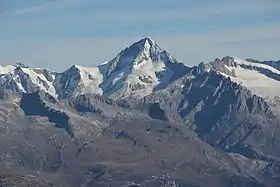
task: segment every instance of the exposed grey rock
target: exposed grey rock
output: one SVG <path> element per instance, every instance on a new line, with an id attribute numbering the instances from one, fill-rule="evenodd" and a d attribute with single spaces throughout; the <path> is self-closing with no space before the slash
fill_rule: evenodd
<path id="1" fill-rule="evenodd" d="M 225 65 L 229 67 L 231 66 L 235 66 L 236 68 L 236 63 L 235 63 L 233 58 L 231 57 L 225 57 L 221 60 L 217 58 L 212 62 L 207 63 L 206 65 L 206 69 L 216 70 L 217 71 L 222 72 L 233 77 L 235 77 L 236 76 L 234 72 L 235 71 L 231 71 L 225 67 Z"/>
<path id="2" fill-rule="evenodd" d="M 23 94 L 23 95 L 21 99 L 21 103 L 20 107 L 22 108 L 26 115 L 32 116 L 36 116 L 47 117 L 50 121 L 51 122 L 56 124 L 56 127 L 65 129 L 65 131 L 70 134 L 69 135 L 73 136 L 73 134 L 69 125 L 70 119 L 68 115 L 66 113 L 56 109 L 49 107 L 41 97 L 39 93 L 40 92 L 32 92 L 34 93 L 27 94 Z"/>
<path id="3" fill-rule="evenodd" d="M 58 93 L 57 93 L 59 98 L 67 98 L 73 96 L 73 94 L 75 91 L 81 78 L 80 71 L 76 66 L 72 66 L 72 67 L 67 70 L 67 71 L 57 74 L 54 84 L 55 85 L 59 85 L 57 88 Z"/>
<path id="4" fill-rule="evenodd" d="M 280 70 L 280 61 L 279 60 L 277 61 L 262 61 L 251 59 L 246 59 L 247 61 L 255 63 L 259 63 L 268 65 L 277 69 Z"/>
<path id="5" fill-rule="evenodd" d="M 22 64 L 15 64 L 13 72 L 0 74 L 0 186 L 92 186 L 101 187 L 108 186 L 119 187 L 123 186 L 168 187 L 182 186 L 191 187 L 205 186 L 222 187 L 277 187 L 280 183 L 280 100 L 277 95 L 272 103 L 258 96 L 225 76 L 237 77 L 228 67 L 238 67 L 233 57 L 216 58 L 213 62 L 201 63 L 197 66 L 189 67 L 179 62 L 167 52 L 163 50 L 149 38 L 145 38 L 121 51 L 113 60 L 96 68 L 92 71 L 103 75 L 97 78 L 82 67 L 74 66 L 59 74 L 45 69 L 30 69 Z M 133 70 L 144 64 L 145 60 L 154 63 L 163 62 L 164 68 L 152 72 L 153 76 L 137 74 L 137 82 L 125 81 Z M 250 64 L 237 64 L 240 68 L 252 70 L 280 82 L 280 75 L 268 68 L 257 66 L 253 63 L 266 64 L 279 69 L 278 62 L 262 62 L 254 61 Z M 139 99 L 134 95 L 137 91 L 146 89 L 146 84 L 152 84 L 154 79 L 158 79 L 159 84 L 151 90 L 151 94 Z M 83 81 L 92 83 L 101 77 L 103 82 L 96 86 L 96 90 L 101 89 L 102 96 L 88 90 Z M 42 92 L 47 89 L 49 93 Z M 36 73 L 25 73 L 29 71 Z"/>
<path id="6" fill-rule="evenodd" d="M 173 83 L 166 89 L 154 93 L 146 97 L 139 102 L 144 103 L 155 103 L 159 102 L 177 110 L 180 115 L 183 119 L 186 125 L 193 129 L 197 134 L 200 137 L 211 145 L 229 152 L 239 153 L 249 158 L 256 159 L 260 159 L 266 161 L 275 161 L 279 162 L 279 150 L 278 145 L 279 141 L 277 137 L 280 135 L 279 122 L 279 118 L 274 114 L 273 110 L 265 100 L 252 94 L 243 87 L 220 75 L 214 72 L 205 72 L 192 79 L 186 77 Z M 183 88 L 175 85 L 184 85 Z"/>
<path id="7" fill-rule="evenodd" d="M 64 100 L 52 100 L 42 93 L 22 94 L 21 104 L 17 104 L 8 99 L 0 101 L 0 108 L 4 115 L 0 115 L 1 119 L 13 110 L 13 115 L 10 115 L 5 128 L 5 123 L 1 123 L 1 129 L 6 129 L 5 132 L 1 130 L 0 143 L 1 184 L 6 185 L 14 184 L 20 185 L 47 186 L 105 186 L 124 186 L 132 181 L 136 184 L 141 184 L 145 186 L 210 186 L 231 186 L 245 184 L 253 186 L 262 186 L 255 171 L 248 172 L 248 168 L 238 167 L 227 154 L 212 147 L 202 141 L 191 131 L 182 124 L 175 122 L 166 122 L 166 118 L 161 115 L 155 117 L 153 112 L 161 111 L 166 116 L 170 115 L 168 108 L 154 104 L 149 106 L 151 110 L 146 115 L 145 110 L 119 107 L 119 102 L 105 99 L 97 95 L 87 95 L 81 96 L 76 99 Z M 69 122 L 72 136 L 57 124 L 61 118 L 68 117 L 70 121 L 77 118 L 75 111 L 82 113 L 96 113 L 90 108 L 93 106 L 106 109 L 106 116 L 110 115 L 109 111 L 122 112 L 104 125 L 100 134 L 77 133 L 76 125 Z M 83 115 L 83 119 L 94 120 L 104 120 L 88 115 Z M 87 109 L 81 109 L 77 107 L 79 103 Z M 56 113 L 58 115 L 53 119 L 52 113 Z M 147 106 L 143 105 L 143 109 Z"/>

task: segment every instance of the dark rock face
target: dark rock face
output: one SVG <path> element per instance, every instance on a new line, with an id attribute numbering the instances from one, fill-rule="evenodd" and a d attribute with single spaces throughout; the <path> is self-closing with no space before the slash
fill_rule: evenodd
<path id="1" fill-rule="evenodd" d="M 125 107 L 125 103 L 120 101 L 119 102 L 115 102 L 114 100 L 107 98 L 105 98 L 99 95 L 95 94 L 83 94 L 85 95 L 76 96 L 78 97 L 68 99 L 67 102 L 70 107 L 73 108 L 80 113 L 89 113 L 94 114 L 105 117 L 113 116 L 117 113 L 123 111 L 122 107 L 126 108 Z"/>
<path id="2" fill-rule="evenodd" d="M 264 64 L 268 65 L 277 69 L 280 70 L 280 60 L 276 61 L 262 61 L 251 59 L 245 59 L 249 62 Z"/>
<path id="3" fill-rule="evenodd" d="M 100 114 L 102 113 L 102 109 L 100 108 L 94 107 L 94 101 L 95 101 L 99 102 L 97 101 L 101 100 L 101 96 L 97 95 L 92 95 L 92 97 L 87 97 L 86 95 L 83 95 L 79 96 L 75 99 L 70 101 L 69 104 L 73 106 L 78 112 L 91 112 Z M 96 102 L 95 103 L 96 105 Z"/>
<path id="4" fill-rule="evenodd" d="M 32 92 L 34 93 L 27 94 L 23 94 L 22 98 L 21 99 L 21 103 L 20 107 L 22 108 L 26 115 L 33 116 L 42 116 L 46 117 L 52 122 L 56 124 L 56 127 L 65 129 L 67 133 L 69 133 L 72 137 L 73 135 L 69 126 L 69 116 L 64 112 L 55 109 L 48 106 L 45 102 L 41 97 L 39 92 Z"/>
<path id="5" fill-rule="evenodd" d="M 28 66 L 27 66 L 21 62 L 19 61 L 14 65 L 17 67 L 24 68 L 28 68 Z"/>
<path id="6" fill-rule="evenodd" d="M 57 74 L 54 84 L 55 85 L 59 85 L 56 89 L 58 90 L 58 94 L 57 92 L 59 98 L 67 98 L 71 97 L 75 90 L 81 78 L 79 71 L 80 71 L 76 66 L 72 66 L 71 68 L 66 71 L 62 73 Z"/>
<path id="7" fill-rule="evenodd" d="M 156 104 L 152 104 L 151 107 L 150 107 L 148 112 L 149 116 L 153 118 L 154 119 L 156 119 L 165 121 L 168 118 L 166 118 L 164 110 L 161 109 L 159 103 L 154 103 Z"/>
<path id="8" fill-rule="evenodd" d="M 185 107 L 181 105 L 178 110 L 181 116 L 185 119 L 192 118 L 193 122 L 193 127 L 199 136 L 207 140 L 210 144 L 224 149 L 229 151 L 233 147 L 238 147 L 241 149 L 245 146 L 252 144 L 250 138 L 254 139 L 256 147 L 260 143 L 255 136 L 261 133 L 263 138 L 269 136 L 267 129 L 263 124 L 269 124 L 275 129 L 275 133 L 279 133 L 279 126 L 278 128 L 279 121 L 272 113 L 269 108 L 267 103 L 262 99 L 256 96 L 251 95 L 250 93 L 228 79 L 224 79 L 218 75 L 212 75 L 208 78 L 205 74 L 198 78 L 199 84 L 192 83 L 192 88 L 184 96 L 184 100 L 188 100 L 188 105 Z M 194 111 L 196 111 L 194 115 L 190 114 Z M 267 142 L 267 146 L 273 142 Z M 201 83 L 206 84 L 201 87 Z M 261 150 L 260 153 L 265 151 Z"/>
<path id="9" fill-rule="evenodd" d="M 164 61 L 166 65 L 171 71 L 176 72 L 173 76 L 171 80 L 171 82 L 183 76 L 189 72 L 191 68 L 187 67 L 186 65 L 182 63 L 177 61 L 178 60 L 172 59 L 172 57 L 165 51 L 164 50 L 161 54 L 161 58 L 164 59 L 168 59 Z"/>
<path id="10" fill-rule="evenodd" d="M 54 79 L 51 73 L 52 72 L 47 71 L 49 70 L 44 69 L 43 72 L 44 77 L 45 76 L 47 80 L 51 82 L 55 80 Z"/>
<path id="11" fill-rule="evenodd" d="M 277 69 L 280 70 L 280 60 L 276 61 L 267 61 L 261 62 L 264 64 L 268 65 Z"/>
<path id="12" fill-rule="evenodd" d="M 247 157 L 256 159 L 263 157 L 265 161 L 270 157 L 279 157 L 279 150 L 276 145 L 280 142 L 274 138 L 279 135 L 280 131 L 279 126 L 279 119 L 274 115 L 269 106 L 263 99 L 251 94 L 250 91 L 214 72 L 204 73 L 197 76 L 193 79 L 185 79 L 179 80 L 165 90 L 154 93 L 141 100 L 142 103 L 152 103 L 159 102 L 176 109 L 185 122 L 185 124 L 194 130 L 196 134 L 211 145 L 222 149 L 228 152 L 234 152 L 239 153 Z M 174 86 L 177 84 L 184 84 L 183 88 Z M 270 129 L 274 129 L 272 135 Z M 269 149 L 274 146 L 273 150 Z"/>
<path id="13" fill-rule="evenodd" d="M 129 87 L 130 87 L 132 91 L 145 89 L 145 85 L 138 83 L 136 84 L 130 84 Z"/>

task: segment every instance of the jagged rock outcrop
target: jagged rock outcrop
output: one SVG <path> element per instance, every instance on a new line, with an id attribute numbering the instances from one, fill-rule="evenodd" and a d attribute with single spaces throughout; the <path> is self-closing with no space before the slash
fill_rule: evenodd
<path id="1" fill-rule="evenodd" d="M 265 157 L 265 160 L 271 157 L 279 157 L 279 151 L 277 147 L 278 141 L 274 137 L 279 135 L 279 119 L 273 113 L 268 103 L 263 99 L 253 94 L 245 88 L 233 82 L 229 79 L 215 72 L 211 71 L 200 74 L 194 78 L 186 77 L 180 80 L 176 81 L 166 89 L 162 91 L 156 92 L 148 96 L 141 100 L 142 103 L 154 103 L 159 102 L 177 110 L 177 111 L 183 119 L 185 124 L 191 128 L 203 139 L 213 146 L 223 149 L 228 152 L 234 152 L 239 153 L 251 158 L 256 158 Z M 269 148 L 276 147 L 273 151 Z M 184 85 L 182 87 L 175 85 Z"/>
<path id="2" fill-rule="evenodd" d="M 24 94 L 22 95 L 20 107 L 22 108 L 26 115 L 33 116 L 38 116 L 47 117 L 50 121 L 51 122 L 56 124 L 56 127 L 65 129 L 65 131 L 70 134 L 69 135 L 73 136 L 71 129 L 70 125 L 69 127 L 70 120 L 69 116 L 64 112 L 49 106 L 44 100 L 41 95 L 40 92 L 32 92 L 34 93 Z"/>

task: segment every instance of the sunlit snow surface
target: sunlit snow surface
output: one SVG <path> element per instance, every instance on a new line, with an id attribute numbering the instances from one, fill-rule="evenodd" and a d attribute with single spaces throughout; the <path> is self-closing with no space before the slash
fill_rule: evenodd
<path id="1" fill-rule="evenodd" d="M 148 95 L 158 88 L 163 88 L 169 84 L 172 79 L 180 70 L 174 69 L 173 65 L 178 62 L 172 56 L 162 49 L 153 41 L 149 38 L 145 38 L 135 43 L 122 51 L 113 59 L 105 62 L 96 67 L 84 67 L 75 65 L 60 73 L 45 69 L 32 68 L 28 68 L 24 66 L 12 65 L 0 65 L 0 82 L 2 87 L 18 92 L 28 92 L 36 90 L 38 88 L 50 94 L 55 97 L 67 97 L 87 93 L 103 95 L 114 98 L 135 98 L 139 99 Z M 268 76 L 267 73 L 278 74 L 280 79 L 280 71 L 270 66 L 263 64 L 250 62 L 236 58 L 234 58 L 235 65 L 220 62 L 222 68 L 212 69 L 219 72 L 223 75 L 240 84 L 252 91 L 252 93 L 272 101 L 276 96 L 280 96 L 280 81 Z M 258 69 L 265 70 L 266 75 Z M 206 68 L 205 72 L 211 70 Z M 249 68 L 251 67 L 259 67 L 257 68 Z"/>
<path id="2" fill-rule="evenodd" d="M 75 66 L 79 69 L 81 78 L 78 84 L 79 85 L 81 86 L 80 89 L 76 90 L 77 94 L 92 93 L 92 92 L 98 94 L 102 95 L 103 93 L 102 89 L 98 86 L 103 82 L 103 78 L 98 68 L 88 68 L 76 65 Z"/>
<path id="3" fill-rule="evenodd" d="M 240 65 L 254 66 L 270 70 L 272 72 L 280 75 L 280 71 L 270 66 L 262 64 L 249 62 L 235 58 L 235 62 L 237 63 L 237 67 L 227 66 L 225 65 L 226 68 L 232 71 L 234 71 L 235 77 L 226 74 L 222 72 L 219 72 L 223 75 L 231 78 L 231 80 L 236 82 L 240 84 L 248 89 L 252 91 L 252 93 L 264 98 L 266 98 L 270 100 L 273 100 L 275 96 L 280 96 L 280 81 L 277 80 L 269 77 L 263 74 L 258 71 L 249 69 L 242 68 Z"/>
<path id="4" fill-rule="evenodd" d="M 2 86 L 6 83 L 5 87 L 13 90 L 14 91 L 29 92 L 31 88 L 34 89 L 38 88 L 56 97 L 67 97 L 87 93 L 104 95 L 117 98 L 133 97 L 134 98 L 141 98 L 151 93 L 157 86 L 168 84 L 174 73 L 174 72 L 167 67 L 166 63 L 172 63 L 176 61 L 173 57 L 163 50 L 149 38 L 146 38 L 130 46 L 117 55 L 118 56 L 111 61 L 105 62 L 96 67 L 83 67 L 76 64 L 65 71 L 60 73 L 52 72 L 48 70 L 29 68 L 24 66 L 20 67 L 11 65 L 0 67 L 1 80 Z M 44 71 L 50 72 L 52 79 L 47 78 Z"/>
<path id="5" fill-rule="evenodd" d="M 32 85 L 56 97 L 56 90 L 54 86 L 53 85 L 53 81 L 55 78 L 55 73 L 49 70 L 45 70 L 45 71 L 49 71 L 50 76 L 52 76 L 52 80 L 51 81 L 47 80 L 46 76 L 44 75 L 44 71 L 43 69 L 35 68 L 30 68 L 18 67 L 14 65 L 1 65 L 0 68 L 0 75 L 2 83 L 3 84 L 14 84 L 14 87 L 17 87 L 18 90 L 22 92 L 27 92 L 27 82 L 30 81 Z"/>

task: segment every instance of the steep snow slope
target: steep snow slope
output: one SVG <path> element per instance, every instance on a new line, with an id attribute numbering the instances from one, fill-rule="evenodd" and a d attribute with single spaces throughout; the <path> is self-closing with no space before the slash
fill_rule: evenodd
<path id="1" fill-rule="evenodd" d="M 87 93 L 91 93 L 103 95 L 103 91 L 99 86 L 102 82 L 103 81 L 103 77 L 97 67 L 93 68 L 88 68 L 76 65 L 75 65 L 70 68 L 62 73 L 58 73 L 54 82 L 54 85 L 56 89 L 58 96 L 58 97 L 63 98 L 82 94 Z"/>
<path id="2" fill-rule="evenodd" d="M 14 65 L 1 65 L 0 68 L 0 84 L 2 88 L 4 88 L 17 92 L 30 92 L 35 91 L 39 89 L 44 91 L 54 96 L 56 96 L 56 90 L 52 83 L 54 81 L 56 73 L 50 70 L 44 69 L 32 68 L 32 69 L 22 65 L 16 64 Z"/>
<path id="3" fill-rule="evenodd" d="M 101 86 L 104 91 L 105 95 L 110 97 L 117 98 L 123 98 L 128 97 L 137 98 L 141 98 L 149 94 L 154 90 L 159 89 L 168 85 L 171 81 L 177 77 L 182 76 L 186 73 L 189 68 L 184 65 L 180 63 L 168 53 L 160 48 L 154 41 L 149 38 L 145 38 L 137 42 L 120 52 L 114 59 L 103 65 L 99 66 L 105 80 Z"/>
<path id="4" fill-rule="evenodd" d="M 273 67 L 265 64 L 263 64 L 251 62 L 237 58 L 236 56 L 234 59 L 234 60 L 237 64 L 241 65 L 245 65 L 250 66 L 257 67 L 270 70 L 271 72 L 275 73 L 280 74 L 280 71 Z"/>
<path id="5" fill-rule="evenodd" d="M 246 60 L 246 61 L 255 63 L 264 64 L 272 67 L 276 69 L 280 70 L 280 60 L 276 61 L 270 61 L 272 60 L 266 61 L 261 61 L 249 58 L 247 59 Z"/>
<path id="6" fill-rule="evenodd" d="M 206 66 L 210 69 L 217 71 L 223 75 L 231 78 L 231 80 L 236 82 L 246 87 L 250 90 L 255 94 L 268 100 L 272 101 L 280 96 L 280 71 L 268 65 L 257 63 L 250 62 L 245 60 L 243 60 L 236 58 L 226 57 L 221 60 L 217 59 L 213 62 L 211 62 Z"/>

